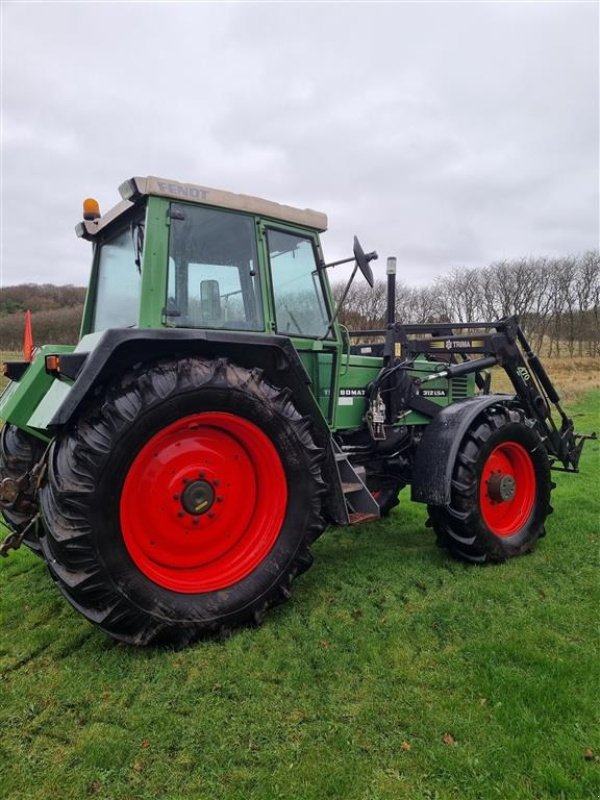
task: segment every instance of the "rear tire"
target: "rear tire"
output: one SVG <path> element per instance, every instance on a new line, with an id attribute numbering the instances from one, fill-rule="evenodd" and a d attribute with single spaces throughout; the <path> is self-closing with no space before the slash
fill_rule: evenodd
<path id="1" fill-rule="evenodd" d="M 12 424 L 6 423 L 0 432 L 0 480 L 9 477 L 16 480 L 30 471 L 43 455 L 45 447 L 45 443 Z M 38 505 L 34 490 L 29 486 L 26 491 L 21 494 L 12 508 L 2 508 L 1 513 L 7 526 L 14 532 L 19 533 L 26 528 L 38 512 Z M 36 531 L 31 528 L 23 539 L 23 543 L 38 556 L 42 556 L 40 543 Z"/>
<path id="2" fill-rule="evenodd" d="M 455 463 L 452 480 L 450 505 L 444 507 L 432 506 L 428 508 L 431 522 L 437 536 L 438 544 L 459 559 L 477 563 L 497 562 L 529 552 L 544 533 L 544 522 L 550 510 L 551 481 L 548 455 L 535 428 L 527 422 L 522 410 L 496 405 L 482 413 L 474 422 L 461 443 Z"/>
<path id="3" fill-rule="evenodd" d="M 189 358 L 159 362 L 127 374 L 84 410 L 76 424 L 58 436 L 50 452 L 47 481 L 41 492 L 41 507 L 47 534 L 42 541 L 50 570 L 64 596 L 82 615 L 119 641 L 139 645 L 168 643 L 179 647 L 207 634 L 219 634 L 246 623 L 259 624 L 267 608 L 289 597 L 292 579 L 312 564 L 309 546 L 326 526 L 321 516 L 321 452 L 312 441 L 310 420 L 301 417 L 291 402 L 289 390 L 272 387 L 258 370 L 247 370 L 222 360 L 211 361 Z"/>

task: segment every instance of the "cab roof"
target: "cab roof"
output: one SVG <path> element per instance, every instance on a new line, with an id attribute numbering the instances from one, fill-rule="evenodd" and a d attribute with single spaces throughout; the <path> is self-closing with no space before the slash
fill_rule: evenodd
<path id="1" fill-rule="evenodd" d="M 123 213 L 143 197 L 150 195 L 240 211 L 302 226 L 323 232 L 327 229 L 327 216 L 323 213 L 308 209 L 300 209 L 260 198 L 163 178 L 148 176 L 127 179 L 119 188 L 123 201 L 97 220 L 80 222 L 76 228 L 77 235 L 87 239 L 94 238 L 107 224 Z"/>

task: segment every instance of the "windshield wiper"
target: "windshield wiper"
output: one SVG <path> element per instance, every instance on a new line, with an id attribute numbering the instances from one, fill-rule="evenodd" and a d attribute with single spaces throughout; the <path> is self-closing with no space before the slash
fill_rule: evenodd
<path id="1" fill-rule="evenodd" d="M 134 246 L 135 257 L 134 262 L 140 274 L 141 274 L 141 264 L 144 242 L 144 223 L 137 221 L 139 222 L 132 222 L 131 227 L 131 233 Z"/>

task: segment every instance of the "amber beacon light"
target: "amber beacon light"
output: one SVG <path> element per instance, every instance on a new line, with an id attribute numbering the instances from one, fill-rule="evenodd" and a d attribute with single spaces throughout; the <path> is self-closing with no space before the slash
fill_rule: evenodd
<path id="1" fill-rule="evenodd" d="M 83 201 L 83 219 L 89 221 L 90 221 L 100 218 L 100 212 L 99 205 L 98 201 L 92 198 L 88 198 Z"/>

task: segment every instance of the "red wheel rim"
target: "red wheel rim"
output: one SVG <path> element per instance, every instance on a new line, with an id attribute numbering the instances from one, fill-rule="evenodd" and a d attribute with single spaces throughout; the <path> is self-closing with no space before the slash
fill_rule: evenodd
<path id="1" fill-rule="evenodd" d="M 516 442 L 505 442 L 494 448 L 485 462 L 480 483 L 480 507 L 485 524 L 493 534 L 502 537 L 510 536 L 519 531 L 528 519 L 534 506 L 536 491 L 536 480 L 532 460 L 527 450 Z"/>
<path id="2" fill-rule="evenodd" d="M 181 593 L 209 592 L 225 588 L 243 579 L 268 555 L 281 529 L 287 506 L 287 482 L 280 458 L 270 439 L 254 424 L 233 414 L 221 412 L 204 412 L 185 417 L 167 426 L 151 438 L 132 461 L 123 486 L 120 504 L 120 521 L 125 544 L 131 558 L 145 576 L 162 587 Z"/>

